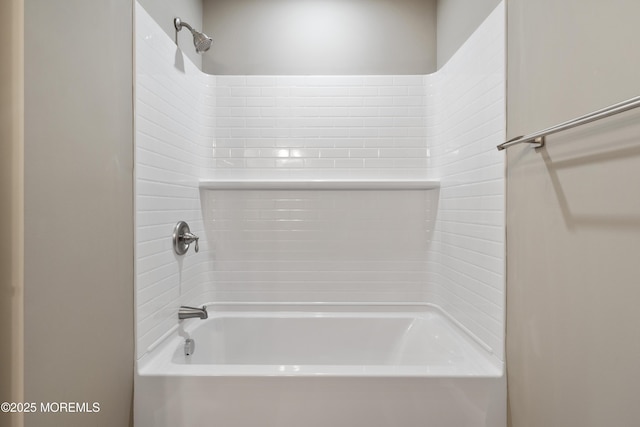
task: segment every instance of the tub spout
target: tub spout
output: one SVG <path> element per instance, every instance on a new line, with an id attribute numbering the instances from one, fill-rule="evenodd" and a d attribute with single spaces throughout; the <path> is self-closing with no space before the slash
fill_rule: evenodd
<path id="1" fill-rule="evenodd" d="M 192 307 L 188 306 L 181 306 L 178 313 L 178 316 L 180 320 L 184 319 L 193 318 L 208 319 L 208 314 L 205 305 L 201 308 Z"/>

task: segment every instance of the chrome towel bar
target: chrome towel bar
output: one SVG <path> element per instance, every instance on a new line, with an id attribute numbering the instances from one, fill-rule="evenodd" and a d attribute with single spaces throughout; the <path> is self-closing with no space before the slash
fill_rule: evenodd
<path id="1" fill-rule="evenodd" d="M 523 136 L 519 136 L 509 140 L 497 146 L 497 149 L 501 151 L 513 145 L 524 143 L 529 143 L 534 148 L 539 148 L 544 146 L 546 136 L 576 127 L 585 124 L 589 123 L 618 114 L 635 108 L 640 107 L 640 96 L 638 96 L 627 100 L 590 113 L 559 124 L 540 131 Z"/>

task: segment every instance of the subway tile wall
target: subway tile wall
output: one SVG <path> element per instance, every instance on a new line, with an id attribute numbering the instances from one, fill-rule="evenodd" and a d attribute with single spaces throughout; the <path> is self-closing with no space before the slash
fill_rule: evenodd
<path id="1" fill-rule="evenodd" d="M 449 61 L 435 74 L 431 76 L 435 108 L 433 132 L 428 137 L 433 163 L 441 182 L 440 195 L 430 256 L 433 285 L 437 296 L 436 302 L 474 334 L 492 348 L 497 359 L 503 360 L 505 299 L 504 272 L 505 267 L 504 178 L 504 153 L 496 151 L 496 145 L 505 140 L 505 60 L 504 5 L 501 3 Z"/>
<path id="2" fill-rule="evenodd" d="M 291 301 L 318 302 L 427 301 L 431 291 L 428 278 L 427 261 L 434 216 L 432 209 L 437 192 L 416 190 L 392 191 L 207 191 L 203 199 L 206 234 L 213 256 L 212 287 L 208 298 L 213 301 Z"/>
<path id="3" fill-rule="evenodd" d="M 211 161 L 212 119 L 211 110 L 202 107 L 208 102 L 204 88 L 212 86 L 215 78 L 202 74 L 188 59 L 175 61 L 183 56 L 176 54 L 175 46 L 140 5 L 136 3 L 136 99 L 135 106 L 136 244 L 136 320 L 137 356 L 141 357 L 148 347 L 177 323 L 177 309 L 180 304 L 199 303 L 201 294 L 209 282 L 210 265 L 206 240 L 202 240 L 200 253 L 195 254 L 192 248 L 185 257 L 178 258 L 173 252 L 171 235 L 176 222 L 183 219 L 189 223 L 194 233 L 204 236 L 198 181 Z"/>
<path id="4" fill-rule="evenodd" d="M 501 4 L 441 71 L 425 76 L 207 76 L 197 71 L 138 4 L 136 8 L 136 253 L 137 350 L 140 358 L 148 346 L 176 326 L 176 309 L 181 304 L 199 304 L 209 301 L 388 301 L 427 302 L 437 303 L 493 349 L 498 359 L 502 359 L 504 303 L 504 253 L 503 158 L 494 148 L 504 137 L 504 8 Z M 198 191 L 199 178 L 278 178 L 282 179 L 325 178 L 440 178 L 441 191 Z M 201 252 L 178 258 L 172 252 L 170 236 L 176 221 L 186 219 L 201 238 Z"/>
<path id="5" fill-rule="evenodd" d="M 429 99 L 425 83 L 426 75 L 406 76 L 218 76 L 215 97 L 216 126 L 214 139 L 215 177 L 278 178 L 399 178 L 426 177 L 429 170 L 429 158 L 426 140 Z"/>
<path id="6" fill-rule="evenodd" d="M 296 192 L 260 192 L 206 191 L 203 199 L 209 243 L 216 249 L 211 300 L 270 301 L 425 301 L 430 291 L 427 267 L 429 236 L 433 229 L 432 219 L 433 192 L 355 192 L 333 191 Z M 215 163 L 211 171 L 214 178 L 304 179 L 341 178 L 426 178 L 430 172 L 426 139 L 429 96 L 425 83 L 427 76 L 414 76 L 217 76 L 215 92 L 216 127 L 213 148 Z"/>

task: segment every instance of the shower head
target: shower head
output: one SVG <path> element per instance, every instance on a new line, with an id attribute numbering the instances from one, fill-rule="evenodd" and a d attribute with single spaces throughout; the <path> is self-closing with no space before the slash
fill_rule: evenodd
<path id="1" fill-rule="evenodd" d="M 190 30 L 194 39 L 194 45 L 197 53 L 202 53 L 208 51 L 212 43 L 212 39 L 205 34 L 201 32 L 194 30 L 188 23 L 181 21 L 181 19 L 176 17 L 174 20 L 174 25 L 178 33 L 183 27 L 185 27 Z M 177 32 L 176 34 L 176 44 L 177 42 Z"/>

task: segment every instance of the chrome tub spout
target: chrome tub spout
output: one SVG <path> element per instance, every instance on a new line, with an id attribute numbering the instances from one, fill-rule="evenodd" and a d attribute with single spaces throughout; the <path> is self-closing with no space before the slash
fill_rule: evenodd
<path id="1" fill-rule="evenodd" d="M 184 319 L 193 318 L 208 319 L 208 314 L 205 305 L 201 308 L 186 306 L 181 306 L 178 313 L 178 317 L 180 320 Z"/>

